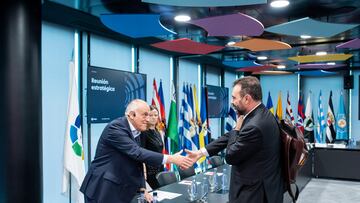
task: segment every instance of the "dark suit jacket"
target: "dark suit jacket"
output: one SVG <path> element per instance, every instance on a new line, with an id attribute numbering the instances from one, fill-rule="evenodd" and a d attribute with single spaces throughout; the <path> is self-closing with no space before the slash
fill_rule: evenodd
<path id="1" fill-rule="evenodd" d="M 226 154 L 225 158 L 228 164 L 232 165 L 229 196 L 229 202 L 259 203 L 263 202 L 276 203 L 283 203 L 283 180 L 281 168 L 281 159 L 280 152 L 281 150 L 279 128 L 274 117 L 262 103 L 257 108 L 252 111 L 245 119 L 240 131 L 233 130 L 206 146 L 206 148 L 210 156 L 214 155 L 226 147 Z"/>
<path id="2" fill-rule="evenodd" d="M 140 147 L 132 135 L 129 124 L 126 117 L 121 117 L 108 124 L 103 131 L 98 143 L 94 160 L 93 160 L 80 189 L 85 194 L 86 198 L 89 202 L 104 203 L 125 203 L 130 202 L 135 195 L 139 188 L 144 186 L 143 162 L 149 165 L 162 165 L 163 154 L 153 152 Z"/>

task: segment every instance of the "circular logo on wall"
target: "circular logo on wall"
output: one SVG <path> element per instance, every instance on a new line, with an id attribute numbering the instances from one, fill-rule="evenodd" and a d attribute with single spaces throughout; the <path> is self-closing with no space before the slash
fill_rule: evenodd
<path id="1" fill-rule="evenodd" d="M 340 128 L 344 128 L 346 125 L 346 120 L 345 119 L 342 119 L 338 120 L 338 125 Z"/>

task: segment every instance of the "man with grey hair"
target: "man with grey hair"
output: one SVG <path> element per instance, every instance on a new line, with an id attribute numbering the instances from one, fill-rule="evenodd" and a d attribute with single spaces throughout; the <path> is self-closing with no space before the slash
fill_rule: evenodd
<path id="1" fill-rule="evenodd" d="M 162 164 L 171 163 L 175 164 L 183 168 L 188 168 L 193 164 L 191 159 L 178 154 L 172 155 L 165 155 L 144 149 L 140 145 L 140 133 L 146 130 L 149 119 L 149 107 L 145 101 L 137 99 L 130 102 L 126 109 L 125 116 L 116 119 L 109 123 L 103 131 L 98 143 L 94 160 L 92 162 L 80 189 L 84 194 L 86 203 L 125 203 L 130 202 L 139 190 L 145 188 L 145 182 L 143 170 L 143 163 L 150 165 L 158 166 Z M 151 196 L 147 195 L 147 200 L 151 202 Z"/>
<path id="2" fill-rule="evenodd" d="M 210 156 L 215 155 L 222 150 L 226 148 L 226 153 L 225 158 L 228 164 L 232 164 L 229 197 L 229 203 L 282 203 L 284 190 L 281 166 L 281 157 L 280 132 L 275 118 L 272 114 L 262 103 L 262 93 L 260 83 L 257 78 L 249 76 L 241 78 L 235 81 L 233 85 L 232 98 L 232 106 L 236 109 L 238 116 L 236 127 L 234 129 L 198 151 L 187 151 L 188 155 L 192 158 L 194 163 L 203 156 Z"/>

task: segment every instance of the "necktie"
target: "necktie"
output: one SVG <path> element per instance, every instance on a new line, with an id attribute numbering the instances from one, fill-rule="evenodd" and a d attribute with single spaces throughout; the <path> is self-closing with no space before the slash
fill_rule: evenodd
<path id="1" fill-rule="evenodd" d="M 141 143 L 140 142 L 140 135 L 139 135 L 135 137 L 135 141 L 138 143 L 139 147 Z"/>

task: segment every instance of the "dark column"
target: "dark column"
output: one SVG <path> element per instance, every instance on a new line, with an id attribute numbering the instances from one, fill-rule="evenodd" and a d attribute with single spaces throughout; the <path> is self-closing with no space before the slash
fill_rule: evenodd
<path id="1" fill-rule="evenodd" d="M 1 27 L 0 36 L 0 82 L 0 151 L 0 202 L 23 203 L 42 203 L 42 141 L 41 136 L 42 132 L 41 121 L 41 17 L 41 0 L 3 0 L 0 4 L 0 23 Z"/>

